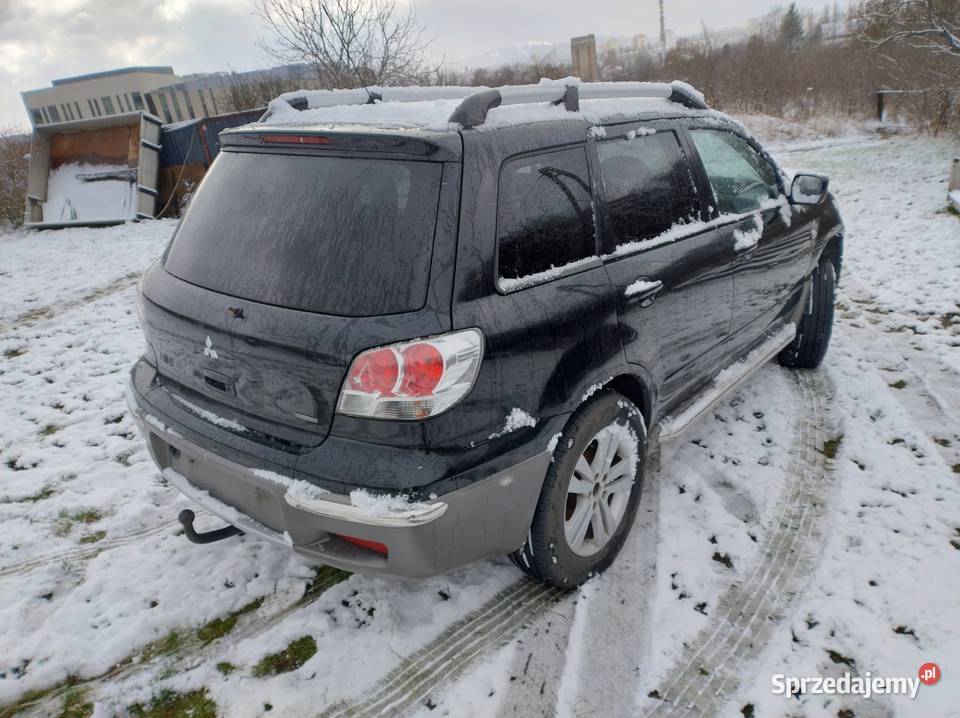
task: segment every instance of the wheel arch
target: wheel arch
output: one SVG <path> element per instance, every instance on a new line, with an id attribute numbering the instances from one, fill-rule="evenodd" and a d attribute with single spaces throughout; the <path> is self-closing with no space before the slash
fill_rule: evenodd
<path id="1" fill-rule="evenodd" d="M 644 423 L 648 431 L 651 427 L 652 413 L 652 390 L 641 378 L 634 374 L 626 373 L 621 373 L 605 384 L 605 388 L 609 388 L 623 395 L 638 407 L 642 414 Z"/>
<path id="2" fill-rule="evenodd" d="M 836 232 L 829 239 L 824 246 L 817 261 L 818 265 L 823 259 L 828 259 L 834 266 L 836 278 L 838 282 L 841 272 L 843 253 L 843 245 L 844 239 L 842 233 Z"/>

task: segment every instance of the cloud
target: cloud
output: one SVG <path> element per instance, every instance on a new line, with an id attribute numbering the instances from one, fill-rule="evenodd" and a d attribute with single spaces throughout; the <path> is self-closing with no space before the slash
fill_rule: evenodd
<path id="1" fill-rule="evenodd" d="M 18 92 L 48 85 L 52 79 L 131 65 L 172 65 L 179 74 L 230 69 L 243 70 L 269 66 L 269 62 L 254 45 L 261 28 L 249 4 L 232 0 L 36 0 L 0 0 L 0 126 L 28 123 Z"/>

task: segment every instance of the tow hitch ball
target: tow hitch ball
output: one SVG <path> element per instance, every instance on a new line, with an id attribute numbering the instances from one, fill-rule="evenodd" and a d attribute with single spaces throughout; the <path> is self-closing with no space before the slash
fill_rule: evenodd
<path id="1" fill-rule="evenodd" d="M 186 509 L 179 513 L 178 520 L 181 525 L 188 540 L 196 544 L 207 544 L 226 539 L 238 535 L 243 535 L 242 531 L 236 527 L 231 525 L 218 529 L 202 533 L 197 533 L 193 525 L 196 516 L 192 510 Z"/>

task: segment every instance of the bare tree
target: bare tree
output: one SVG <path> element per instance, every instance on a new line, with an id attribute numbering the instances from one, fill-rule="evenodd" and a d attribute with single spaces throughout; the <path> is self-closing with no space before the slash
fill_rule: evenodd
<path id="1" fill-rule="evenodd" d="M 915 48 L 940 55 L 946 54 L 960 58 L 960 4 L 955 0 L 868 0 L 864 7 L 864 18 L 866 23 L 864 37 L 877 48 L 893 43 L 906 43 Z"/>
<path id="2" fill-rule="evenodd" d="M 25 205 L 25 195 L 29 162 L 28 157 L 30 150 L 30 135 L 15 127 L 0 128 L 0 225 L 19 225 L 23 222 Z"/>
<path id="3" fill-rule="evenodd" d="M 413 5 L 401 6 L 393 0 L 255 0 L 256 11 L 273 34 L 272 38 L 261 42 L 261 47 L 282 63 L 307 63 L 316 75 L 320 87 L 327 89 L 356 87 L 360 84 L 385 85 L 423 81 L 433 69 L 427 66 L 426 52 L 432 40 L 424 38 L 425 27 L 418 22 Z"/>

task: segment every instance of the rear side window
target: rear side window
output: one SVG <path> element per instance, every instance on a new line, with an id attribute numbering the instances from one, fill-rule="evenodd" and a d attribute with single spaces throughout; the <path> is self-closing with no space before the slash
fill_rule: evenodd
<path id="1" fill-rule="evenodd" d="M 422 307 L 426 299 L 442 173 L 441 163 L 388 160 L 227 152 L 221 152 L 192 200 L 166 258 L 165 269 L 185 281 L 230 295 L 279 306 L 340 315 L 365 316 L 414 310 Z"/>
<path id="2" fill-rule="evenodd" d="M 604 141 L 597 144 L 601 177 L 610 227 L 615 248 L 625 248 L 630 245 L 655 239 L 677 226 L 700 219 L 700 205 L 692 173 L 674 132 L 661 130 L 651 134 L 638 134 L 619 139 Z M 605 253 L 614 249 L 605 247 Z"/>
<path id="3" fill-rule="evenodd" d="M 504 164 L 500 176 L 498 206 L 498 265 L 501 288 L 508 290 L 547 280 L 563 268 L 569 268 L 596 256 L 596 249 L 591 190 L 585 149 L 581 146 L 510 160 Z"/>
<path id="4" fill-rule="evenodd" d="M 765 200 L 778 197 L 779 191 L 775 170 L 745 139 L 731 132 L 718 130 L 694 129 L 691 134 L 711 184 L 721 214 L 738 214 L 757 210 Z"/>

